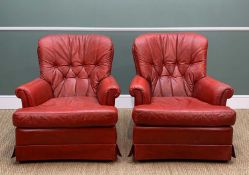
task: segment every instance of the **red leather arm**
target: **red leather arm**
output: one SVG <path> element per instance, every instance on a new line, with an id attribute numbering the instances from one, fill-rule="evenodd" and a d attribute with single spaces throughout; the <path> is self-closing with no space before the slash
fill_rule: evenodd
<path id="1" fill-rule="evenodd" d="M 16 92 L 16 96 L 22 100 L 22 104 L 23 108 L 28 107 L 36 106 L 43 103 L 54 96 L 53 95 L 52 89 L 49 83 L 48 84 L 45 80 L 38 78 L 37 79 L 22 85 L 17 88 L 16 89 L 15 94 Z"/>
<path id="2" fill-rule="evenodd" d="M 135 97 L 135 105 L 148 104 L 152 103 L 151 102 L 151 88 L 147 80 L 142 77 L 138 75 L 136 75 L 131 82 L 129 91 L 131 95 L 131 96 Z"/>
<path id="3" fill-rule="evenodd" d="M 194 91 L 194 97 L 198 98 L 198 99 L 214 105 L 224 105 L 225 107 L 227 99 L 231 98 L 234 92 L 233 88 L 230 86 L 226 84 L 207 76 L 207 77 L 201 79 L 195 84 Z"/>
<path id="4" fill-rule="evenodd" d="M 120 94 L 120 90 L 119 86 L 116 81 L 114 77 L 113 76 L 109 76 L 101 81 L 98 87 L 97 93 L 97 97 L 99 102 L 101 105 L 105 105 L 114 106 L 115 104 L 115 98 L 117 98 Z"/>

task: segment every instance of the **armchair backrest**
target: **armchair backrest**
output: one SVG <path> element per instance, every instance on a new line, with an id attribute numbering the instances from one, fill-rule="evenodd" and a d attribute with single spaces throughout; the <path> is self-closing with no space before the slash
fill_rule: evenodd
<path id="1" fill-rule="evenodd" d="M 195 82 L 202 78 L 206 76 L 206 64 L 208 41 L 204 36 L 198 34 L 192 33 L 157 33 L 153 34 L 144 34 L 137 37 L 134 42 L 133 49 L 133 55 L 137 74 L 143 77 L 150 83 L 153 96 L 192 96 L 194 86 Z"/>
<path id="2" fill-rule="evenodd" d="M 40 69 L 40 77 L 50 83 L 55 97 L 74 96 L 96 96 L 96 92 L 99 82 L 111 74 L 111 70 L 113 58 L 113 47 L 111 39 L 105 36 L 99 35 L 83 35 L 61 34 L 56 35 L 48 35 L 40 39 L 38 43 L 38 53 Z"/>

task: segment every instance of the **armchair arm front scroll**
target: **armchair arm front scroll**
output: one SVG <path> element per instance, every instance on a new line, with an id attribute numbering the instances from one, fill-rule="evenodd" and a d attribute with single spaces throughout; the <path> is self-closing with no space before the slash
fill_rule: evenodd
<path id="1" fill-rule="evenodd" d="M 97 93 L 97 97 L 100 104 L 104 105 L 108 105 L 113 106 L 115 105 L 115 98 L 117 98 L 120 94 L 120 88 L 118 84 L 113 76 L 108 76 L 107 78 L 103 79 L 100 83 L 98 87 Z"/>
<path id="2" fill-rule="evenodd" d="M 131 96 L 135 97 L 135 105 L 148 104 L 152 103 L 151 102 L 151 88 L 148 81 L 142 77 L 138 75 L 136 75 L 131 82 L 129 91 L 131 95 Z"/>
<path id="3" fill-rule="evenodd" d="M 21 99 L 22 101 L 22 105 L 24 108 L 27 107 L 31 107 L 39 105 L 43 103 L 48 100 L 48 99 L 53 98 L 53 92 L 51 87 L 49 83 L 42 79 L 38 78 L 37 79 L 17 87 L 15 92 L 17 97 Z"/>
<path id="4" fill-rule="evenodd" d="M 225 106 L 226 104 L 227 99 L 231 98 L 233 95 L 234 91 L 232 87 L 226 84 L 207 76 L 201 79 L 195 84 L 194 91 L 194 97 L 198 98 L 198 99 L 214 105 L 221 105 Z"/>

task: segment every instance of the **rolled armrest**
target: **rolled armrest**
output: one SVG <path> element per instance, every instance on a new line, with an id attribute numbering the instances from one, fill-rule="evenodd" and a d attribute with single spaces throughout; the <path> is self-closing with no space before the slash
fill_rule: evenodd
<path id="1" fill-rule="evenodd" d="M 113 76 L 109 76 L 101 81 L 98 87 L 97 93 L 97 97 L 100 104 L 105 105 L 114 106 L 115 104 L 115 98 L 117 98 L 120 94 L 120 90 L 119 86 L 116 81 L 114 77 Z"/>
<path id="2" fill-rule="evenodd" d="M 135 105 L 148 104 L 152 103 L 151 102 L 151 88 L 147 80 L 142 77 L 138 75 L 136 75 L 131 82 L 129 91 L 131 95 L 131 96 L 135 97 Z"/>
<path id="3" fill-rule="evenodd" d="M 23 108 L 28 107 L 36 106 L 43 103 L 54 96 L 53 95 L 52 89 L 49 83 L 48 84 L 45 80 L 38 78 L 37 79 L 22 85 L 17 88 L 16 89 L 15 94 L 16 92 L 16 96 L 22 100 L 22 104 Z"/>
<path id="4" fill-rule="evenodd" d="M 195 84 L 194 89 L 194 97 L 198 98 L 198 99 L 214 105 L 224 105 L 225 107 L 227 99 L 231 98 L 234 92 L 233 88 L 230 86 L 226 84 L 207 76 L 207 77 L 201 79 Z"/>

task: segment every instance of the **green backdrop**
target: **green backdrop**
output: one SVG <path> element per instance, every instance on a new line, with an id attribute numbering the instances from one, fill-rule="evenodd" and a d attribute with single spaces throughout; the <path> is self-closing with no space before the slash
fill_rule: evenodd
<path id="1" fill-rule="evenodd" d="M 0 0 L 0 27 L 13 26 L 47 26 L 70 27 L 224 27 L 249 26 L 249 0 L 244 0 L 162 0 L 105 0 L 45 0 L 41 1 L 27 0 L 18 1 L 16 0 Z M 91 33 L 89 32 L 69 32 L 19 31 L 0 31 L 0 95 L 9 95 L 14 94 L 15 87 L 21 84 L 31 80 L 39 75 L 38 63 L 36 54 L 37 40 L 44 35 L 52 33 Z M 205 35 L 209 39 L 208 62 L 208 74 L 218 79 L 226 82 L 232 85 L 236 90 L 236 94 L 244 95 L 249 93 L 249 84 L 248 80 L 249 72 L 249 32 L 198 32 Z M 113 40 L 115 47 L 115 55 L 113 67 L 113 74 L 117 79 L 122 89 L 122 94 L 127 94 L 130 81 L 135 73 L 133 61 L 131 53 L 131 46 L 134 38 L 143 32 L 94 32 L 110 36 Z"/>

